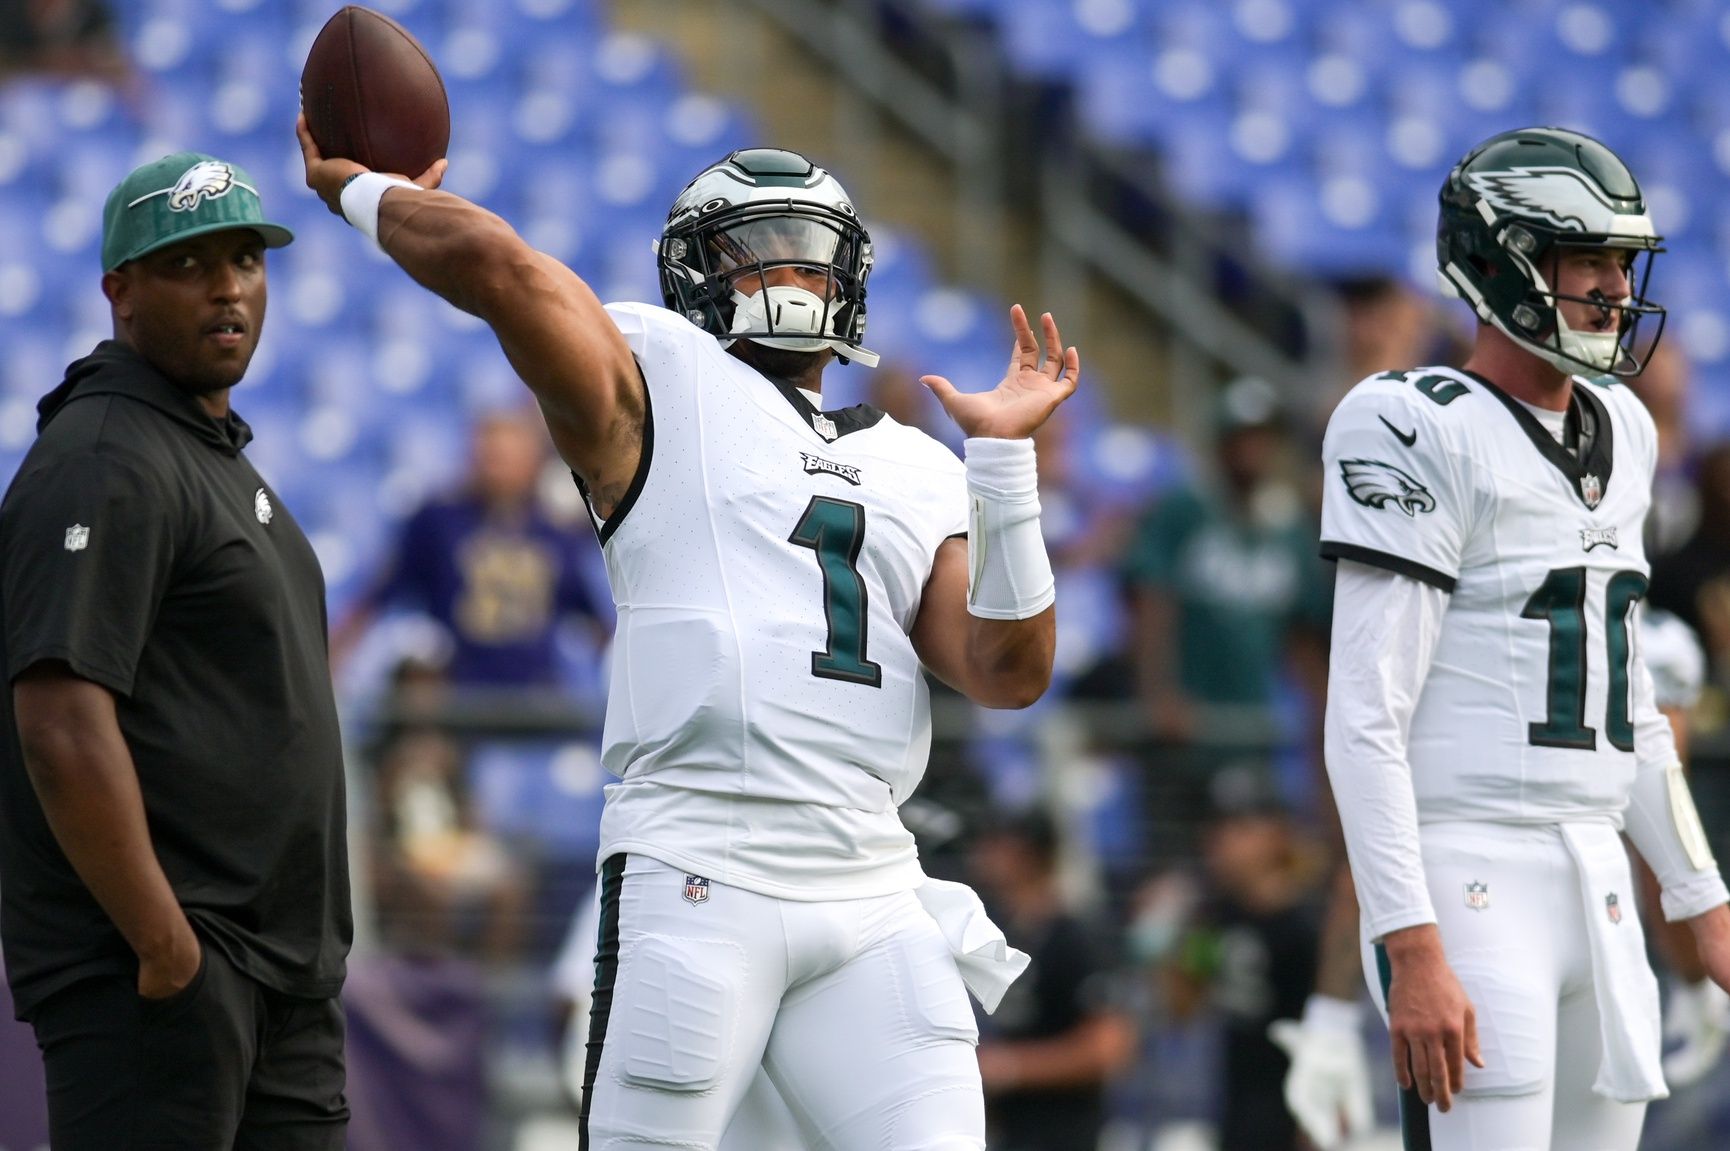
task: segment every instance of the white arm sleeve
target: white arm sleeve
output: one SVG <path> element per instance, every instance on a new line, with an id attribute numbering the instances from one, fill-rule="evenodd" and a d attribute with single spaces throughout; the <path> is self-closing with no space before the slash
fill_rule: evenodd
<path id="1" fill-rule="evenodd" d="M 1668 720 L 1657 708 L 1652 677 L 1637 652 L 1633 668 L 1635 732 L 1638 766 L 1625 817 L 1625 831 L 1661 883 L 1663 912 L 1669 921 L 1691 918 L 1730 900 L 1730 896 L 1708 846 L 1682 772 Z"/>
<path id="2" fill-rule="evenodd" d="M 1406 927 L 1436 922 L 1418 844 L 1417 810 L 1406 751 L 1409 727 L 1438 641 L 1450 594 L 1426 582 L 1344 559 L 1338 564 L 1324 733 L 1326 763 L 1340 817 L 1363 916 L 1372 940 Z"/>

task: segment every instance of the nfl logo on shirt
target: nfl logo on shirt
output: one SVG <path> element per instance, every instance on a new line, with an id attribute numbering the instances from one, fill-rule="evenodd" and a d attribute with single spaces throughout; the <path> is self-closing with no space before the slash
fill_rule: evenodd
<path id="1" fill-rule="evenodd" d="M 683 898 L 694 905 L 703 903 L 710 897 L 710 882 L 708 878 L 690 874 L 686 874 L 684 879 Z"/>
<path id="2" fill-rule="evenodd" d="M 1622 920 L 1622 913 L 1619 903 L 1619 899 L 1617 893 L 1609 893 L 1605 898 L 1607 916 L 1612 924 L 1619 924 Z"/>
<path id="3" fill-rule="evenodd" d="M 1490 905 L 1490 899 L 1487 884 L 1479 882 L 1470 882 L 1465 885 L 1465 903 L 1468 908 L 1477 911 L 1487 910 Z"/>
<path id="4" fill-rule="evenodd" d="M 65 530 L 64 549 L 73 552 L 84 550 L 88 546 L 90 531 L 90 527 L 80 524 L 75 524 Z"/>

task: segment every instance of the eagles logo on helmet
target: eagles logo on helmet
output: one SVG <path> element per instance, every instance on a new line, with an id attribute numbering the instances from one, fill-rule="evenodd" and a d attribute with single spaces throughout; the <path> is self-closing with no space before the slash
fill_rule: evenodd
<path id="1" fill-rule="evenodd" d="M 676 198 L 656 247 L 663 303 L 727 344 L 738 338 L 793 351 L 833 350 L 841 359 L 875 367 L 880 357 L 861 346 L 865 323 L 866 282 L 874 259 L 869 237 L 844 189 L 832 175 L 793 151 L 761 148 L 736 151 L 697 175 Z M 801 287 L 769 283 L 767 272 L 780 266 L 823 272 L 826 290 L 823 295 Z"/>
<path id="2" fill-rule="evenodd" d="M 1443 291 L 1467 299 L 1483 322 L 1492 324 L 1517 343 L 1563 371 L 1638 376 L 1663 330 L 1665 310 L 1644 298 L 1652 260 L 1663 248 L 1634 175 L 1610 149 L 1587 135 L 1547 126 L 1501 133 L 1476 146 L 1451 170 L 1441 190 L 1437 240 L 1438 271 Z M 1595 292 L 1590 298 L 1558 294 L 1553 285 L 1558 261 L 1570 248 L 1609 249 L 1626 259 L 1631 296 L 1615 301 Z M 1558 307 L 1559 300 L 1581 303 L 1614 315 L 1615 323 L 1602 332 L 1574 330 Z M 1640 323 L 1655 316 L 1657 326 L 1637 355 Z"/>

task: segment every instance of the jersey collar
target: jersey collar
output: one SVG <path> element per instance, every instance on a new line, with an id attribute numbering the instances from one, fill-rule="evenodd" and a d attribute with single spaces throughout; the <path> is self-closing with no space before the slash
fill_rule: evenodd
<path id="1" fill-rule="evenodd" d="M 823 411 L 816 408 L 802 390 L 788 381 L 765 374 L 764 378 L 769 380 L 815 433 L 826 442 L 833 442 L 842 436 L 874 426 L 885 416 L 884 412 L 869 405 L 861 404 L 842 409 Z"/>
<path id="2" fill-rule="evenodd" d="M 1612 423 L 1606 406 L 1594 393 L 1592 386 L 1577 378 L 1573 381 L 1565 437 L 1578 436 L 1581 449 L 1578 455 L 1570 452 L 1520 403 L 1487 378 L 1474 372 L 1465 372 L 1474 380 L 1481 384 L 1507 408 L 1540 454 L 1563 474 L 1578 499 L 1590 510 L 1596 510 L 1611 481 L 1614 441 Z"/>

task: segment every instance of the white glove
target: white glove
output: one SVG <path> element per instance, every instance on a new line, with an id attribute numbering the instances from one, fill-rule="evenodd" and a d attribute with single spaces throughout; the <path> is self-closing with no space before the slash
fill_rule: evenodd
<path id="1" fill-rule="evenodd" d="M 1320 1151 L 1332 1151 L 1345 1141 L 1373 1131 L 1374 1122 L 1369 1071 L 1359 1027 L 1360 1005 L 1313 993 L 1306 1002 L 1303 1021 L 1279 1020 L 1269 1025 L 1269 1038 L 1287 1053 L 1292 1064 L 1284 1082 L 1284 1100 L 1300 1126 Z"/>
<path id="2" fill-rule="evenodd" d="M 1730 1034 L 1730 996 L 1709 979 L 1696 983 L 1677 982 L 1673 985 L 1665 1014 L 1664 1031 L 1666 1038 L 1680 1043 L 1662 1062 L 1666 1082 L 1673 1088 L 1687 1087 L 1703 1079 L 1718 1063 Z"/>

